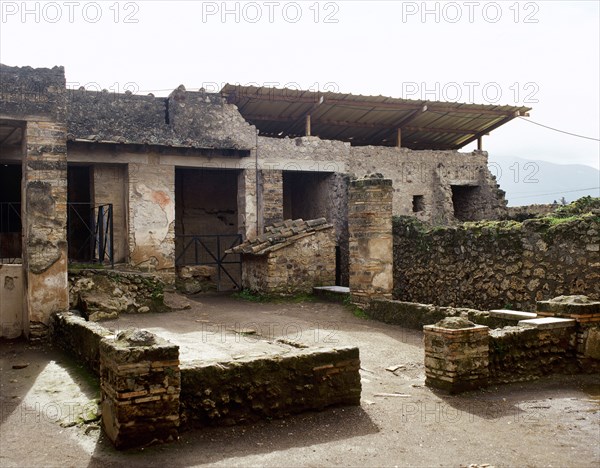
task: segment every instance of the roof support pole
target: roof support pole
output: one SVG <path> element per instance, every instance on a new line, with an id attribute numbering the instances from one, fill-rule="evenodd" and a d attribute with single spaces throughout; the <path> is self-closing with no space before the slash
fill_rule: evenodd
<path id="1" fill-rule="evenodd" d="M 477 147 L 478 151 L 483 151 L 483 137 L 481 136 L 479 136 L 477 140 Z"/>
<path id="2" fill-rule="evenodd" d="M 305 136 L 311 136 L 311 115 L 309 114 L 307 114 L 305 118 Z"/>
<path id="3" fill-rule="evenodd" d="M 401 147 L 402 145 L 402 129 L 399 127 L 398 129 L 397 127 L 396 145 L 397 147 Z"/>

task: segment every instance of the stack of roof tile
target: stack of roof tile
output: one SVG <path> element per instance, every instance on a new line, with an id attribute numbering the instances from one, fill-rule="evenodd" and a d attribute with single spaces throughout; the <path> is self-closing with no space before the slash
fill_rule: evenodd
<path id="1" fill-rule="evenodd" d="M 318 231 L 332 228 L 334 225 L 327 223 L 326 218 L 320 218 L 306 221 L 301 219 L 293 220 L 286 220 L 265 228 L 265 233 L 253 238 L 250 238 L 243 243 L 227 251 L 227 253 L 262 255 L 275 251 L 290 245 L 302 238 L 312 235 Z"/>

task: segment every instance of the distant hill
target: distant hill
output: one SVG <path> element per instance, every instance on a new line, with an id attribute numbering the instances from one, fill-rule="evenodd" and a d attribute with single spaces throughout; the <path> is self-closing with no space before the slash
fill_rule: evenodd
<path id="1" fill-rule="evenodd" d="M 506 191 L 506 197 L 509 206 L 552 203 L 556 201 L 560 203 L 562 196 L 568 203 L 584 196 L 600 197 L 600 171 L 592 167 L 583 165 L 561 165 L 544 161 L 528 160 L 516 157 L 495 156 L 490 155 L 489 167 L 491 172 L 495 174 L 502 190 Z"/>

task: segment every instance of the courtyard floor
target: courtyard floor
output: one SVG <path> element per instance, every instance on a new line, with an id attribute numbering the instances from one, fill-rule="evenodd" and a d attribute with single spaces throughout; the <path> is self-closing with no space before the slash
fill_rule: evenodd
<path id="1" fill-rule="evenodd" d="M 342 305 L 324 302 L 278 303 L 255 303 L 224 296 L 197 296 L 188 300 L 192 308 L 161 314 L 127 315 L 102 324 L 116 331 L 130 327 L 145 328 L 181 345 L 181 359 L 227 359 L 269 352 L 258 339 L 282 338 L 317 347 L 353 345 L 361 349 L 362 398 L 360 407 L 341 407 L 248 425 L 185 431 L 176 443 L 117 452 L 101 432 L 93 413 L 99 393 L 97 379 L 62 352 L 49 348 L 33 347 L 22 341 L 0 341 L 0 466 L 75 466 L 79 467 L 154 466 L 341 466 L 598 466 L 600 462 L 600 376 L 556 376 L 532 382 L 495 387 L 452 397 L 424 387 L 422 333 L 356 317 Z"/>

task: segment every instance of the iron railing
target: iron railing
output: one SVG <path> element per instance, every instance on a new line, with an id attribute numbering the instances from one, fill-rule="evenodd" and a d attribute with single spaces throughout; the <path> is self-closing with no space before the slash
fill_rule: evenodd
<path id="1" fill-rule="evenodd" d="M 69 262 L 74 263 L 88 263 L 109 264 L 114 268 L 114 242 L 113 219 L 113 208 L 112 204 L 68 203 L 67 220 L 67 238 L 69 249 Z"/>
<path id="2" fill-rule="evenodd" d="M 96 205 L 89 203 L 67 203 L 67 231 L 68 253 L 69 263 L 94 263 L 109 264 L 114 268 L 113 229 L 113 209 L 112 204 L 104 204 Z M 15 202 L 0 202 L 0 263 L 16 263 L 20 261 L 22 256 L 22 240 L 21 203 Z"/>
<path id="3" fill-rule="evenodd" d="M 21 215 L 21 203 L 17 202 L 0 202 L 0 263 L 10 264 L 20 262 L 22 255 L 22 247 L 21 234 L 22 230 Z"/>
<path id="4" fill-rule="evenodd" d="M 222 273 L 230 280 L 237 289 L 241 289 L 241 278 L 242 264 L 241 255 L 237 254 L 227 254 L 226 251 L 242 243 L 242 236 L 239 234 L 216 234 L 214 235 L 176 235 L 176 242 L 178 253 L 175 264 L 178 266 L 195 265 L 200 265 L 215 266 L 217 274 L 217 286 L 218 290 L 222 289 L 223 278 Z M 237 265 L 236 272 L 230 270 L 233 265 Z"/>

